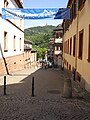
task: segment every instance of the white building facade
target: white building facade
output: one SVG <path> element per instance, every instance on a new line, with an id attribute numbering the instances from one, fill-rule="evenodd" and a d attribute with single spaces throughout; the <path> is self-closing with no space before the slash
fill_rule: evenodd
<path id="1" fill-rule="evenodd" d="M 2 11 L 0 10 L 0 68 L 1 66 L 0 70 L 0 74 L 5 73 L 5 74 L 7 73 L 9 74 L 10 72 L 22 69 L 24 66 L 23 61 L 24 45 L 24 21 L 22 20 L 8 19 L 6 20 L 2 19 Z M 1 0 L 0 3 L 0 9 L 2 8 L 23 8 L 22 3 L 22 1 L 20 0 Z"/>

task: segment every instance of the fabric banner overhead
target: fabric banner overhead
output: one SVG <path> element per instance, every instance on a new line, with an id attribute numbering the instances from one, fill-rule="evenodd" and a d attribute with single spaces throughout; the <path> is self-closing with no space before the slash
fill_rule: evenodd
<path id="1" fill-rule="evenodd" d="M 49 8 L 35 9 L 31 9 L 17 8 L 13 9 L 15 8 L 6 8 L 8 9 L 2 8 L 2 18 L 5 19 L 36 19 L 34 20 L 39 19 L 50 19 L 48 18 L 52 19 L 50 18 L 55 19 L 70 19 L 70 9 L 68 8 L 58 8 L 60 9 L 56 8 Z"/>
<path id="2" fill-rule="evenodd" d="M 70 19 L 70 8 L 60 8 L 56 14 L 54 19 Z"/>

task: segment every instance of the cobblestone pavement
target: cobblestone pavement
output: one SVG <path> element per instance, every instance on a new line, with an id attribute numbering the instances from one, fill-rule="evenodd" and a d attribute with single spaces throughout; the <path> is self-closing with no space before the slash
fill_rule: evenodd
<path id="1" fill-rule="evenodd" d="M 23 79 L 19 82 L 14 84 L 9 84 L 7 87 L 7 95 L 4 96 L 3 93 L 3 86 L 0 86 L 0 120 L 90 120 L 90 98 L 88 98 L 88 102 L 86 99 L 73 96 L 75 97 L 71 98 L 66 98 L 62 97 L 63 93 L 63 87 L 65 76 L 60 70 L 48 69 L 40 69 Z M 33 98 L 31 95 L 31 83 L 32 79 L 33 75 L 35 79 L 35 95 Z"/>

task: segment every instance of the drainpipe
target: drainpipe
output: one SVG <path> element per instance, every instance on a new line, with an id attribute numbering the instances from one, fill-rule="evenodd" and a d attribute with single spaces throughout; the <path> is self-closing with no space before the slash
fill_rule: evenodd
<path id="1" fill-rule="evenodd" d="M 77 62 L 78 52 L 77 54 L 78 50 L 77 52 L 78 44 L 78 25 L 79 17 L 78 4 L 78 0 L 76 0 L 76 14 L 77 18 L 76 29 L 76 35 L 75 48 L 75 75 L 73 76 L 75 76 L 74 80 L 76 80 L 77 72 Z"/>
<path id="2" fill-rule="evenodd" d="M 63 35 L 62 46 L 63 44 L 62 54 L 61 67 L 62 70 L 64 70 L 64 37 Z M 64 21 L 64 26 L 63 31 L 65 34 L 65 23 Z"/>

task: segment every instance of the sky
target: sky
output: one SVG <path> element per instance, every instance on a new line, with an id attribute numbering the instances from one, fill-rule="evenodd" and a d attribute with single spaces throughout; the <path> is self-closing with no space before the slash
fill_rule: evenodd
<path id="1" fill-rule="evenodd" d="M 69 0 L 23 0 L 24 4 L 23 2 L 23 7 L 26 8 L 66 8 L 68 1 Z M 57 19 L 59 20 L 53 19 L 55 20 L 48 20 L 45 19 L 41 20 L 25 20 L 25 28 L 28 28 L 38 26 L 52 25 L 56 26 L 61 23 L 62 23 L 62 20 Z"/>

